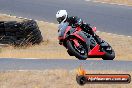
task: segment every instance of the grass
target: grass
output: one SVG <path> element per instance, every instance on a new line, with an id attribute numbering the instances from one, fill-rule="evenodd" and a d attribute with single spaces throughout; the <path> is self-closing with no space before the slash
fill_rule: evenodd
<path id="1" fill-rule="evenodd" d="M 70 70 L 72 71 L 65 70 L 61 70 L 61 69 L 59 70 L 51 70 L 35 71 L 14 71 L 0 72 L 0 88 L 107 88 L 105 87 L 110 88 L 132 88 L 132 83 L 128 84 L 87 84 L 83 86 L 78 85 L 76 82 L 76 74 L 77 74 L 76 70 Z M 118 74 L 124 73 L 132 75 L 132 72 L 115 71 L 88 71 L 89 74 L 115 74 L 120 73 Z"/>
<path id="2" fill-rule="evenodd" d="M 0 56 L 2 58 L 33 58 L 50 59 L 77 59 L 74 57 L 72 57 L 67 54 L 66 49 L 58 44 L 58 39 L 57 26 L 59 25 L 55 24 L 46 22 L 39 21 L 38 24 L 43 36 L 44 40 L 40 45 L 29 46 L 30 47 L 17 48 L 10 46 L 6 47 L 2 47 L 1 49 Z M 112 45 L 116 53 L 116 59 L 114 60 L 132 60 L 132 46 L 131 48 L 132 42 L 132 37 L 123 36 L 112 34 L 111 35 L 107 33 L 103 32 L 98 32 L 97 34 L 102 38 Z M 14 17 L 6 16 L 8 15 L 2 15 L 1 13 L 0 18 L 2 20 L 17 20 L 21 21 L 21 20 Z"/>
<path id="3" fill-rule="evenodd" d="M 125 5 L 132 6 L 132 0 L 94 0 L 94 1 L 100 2 L 113 3 Z"/>

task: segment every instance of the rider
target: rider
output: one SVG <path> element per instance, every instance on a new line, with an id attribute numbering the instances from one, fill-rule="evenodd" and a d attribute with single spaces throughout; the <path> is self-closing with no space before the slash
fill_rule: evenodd
<path id="1" fill-rule="evenodd" d="M 76 27 L 78 26 L 82 28 L 82 30 L 89 33 L 94 37 L 98 44 L 101 44 L 101 40 L 98 35 L 96 35 L 92 29 L 89 24 L 84 23 L 82 19 L 77 17 L 78 16 L 74 16 L 68 17 L 68 14 L 66 10 L 59 10 L 56 15 L 57 20 L 59 24 L 62 23 L 68 22 L 69 24 L 69 26 Z"/>

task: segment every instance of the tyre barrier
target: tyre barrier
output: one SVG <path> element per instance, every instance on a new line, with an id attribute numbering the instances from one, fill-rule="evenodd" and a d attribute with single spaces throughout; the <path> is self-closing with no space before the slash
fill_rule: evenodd
<path id="1" fill-rule="evenodd" d="M 40 31 L 36 21 L 32 20 L 23 20 L 22 22 L 12 21 L 0 21 L 0 43 L 3 44 L 8 44 L 18 46 L 23 46 L 31 44 L 33 45 L 34 44 L 38 44 L 42 42 L 43 40 L 43 38 L 41 34 L 41 31 Z"/>

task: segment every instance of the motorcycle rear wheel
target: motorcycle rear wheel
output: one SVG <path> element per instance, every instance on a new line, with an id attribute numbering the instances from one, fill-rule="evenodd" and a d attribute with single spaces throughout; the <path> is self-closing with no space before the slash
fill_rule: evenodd
<path id="1" fill-rule="evenodd" d="M 82 43 L 79 44 L 83 47 L 84 53 L 82 54 L 78 51 L 76 46 L 75 46 L 73 41 L 72 40 L 68 40 L 67 43 L 67 47 L 69 52 L 72 52 L 72 56 L 73 55 L 80 60 L 86 60 L 88 56 L 87 51 L 86 44 Z"/>

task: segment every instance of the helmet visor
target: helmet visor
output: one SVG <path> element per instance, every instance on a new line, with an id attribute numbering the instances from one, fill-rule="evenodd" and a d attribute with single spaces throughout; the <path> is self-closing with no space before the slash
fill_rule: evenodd
<path id="1" fill-rule="evenodd" d="M 57 18 L 57 20 L 60 24 L 65 18 L 65 16 L 64 16 Z"/>

